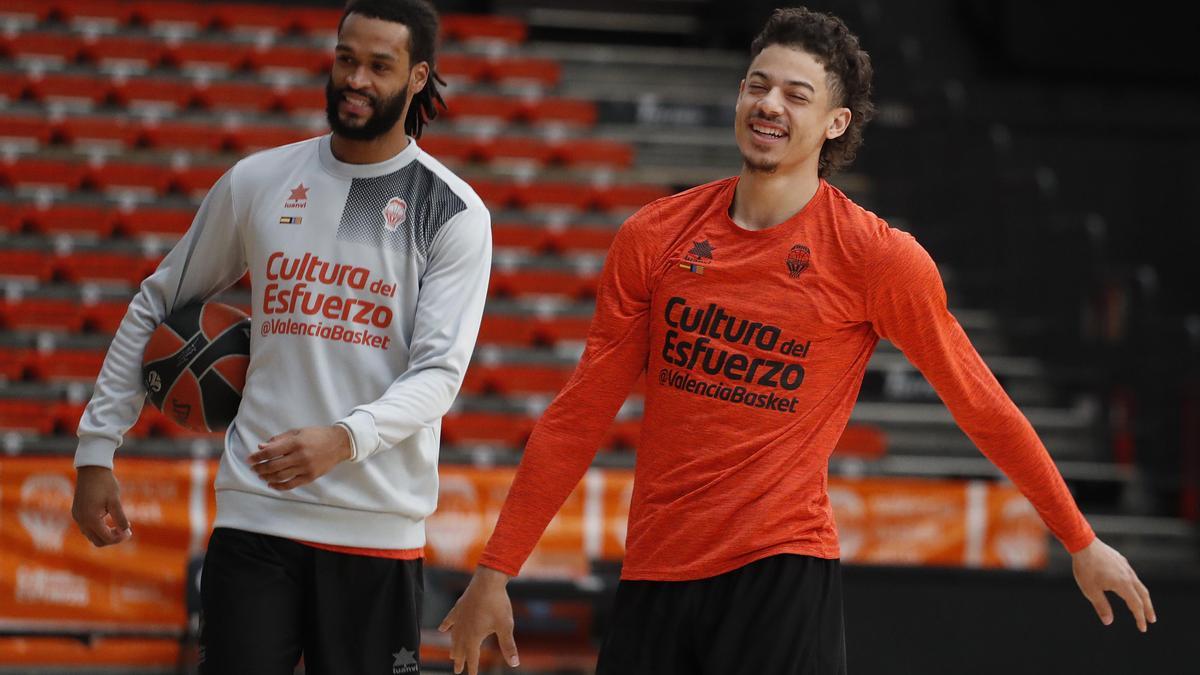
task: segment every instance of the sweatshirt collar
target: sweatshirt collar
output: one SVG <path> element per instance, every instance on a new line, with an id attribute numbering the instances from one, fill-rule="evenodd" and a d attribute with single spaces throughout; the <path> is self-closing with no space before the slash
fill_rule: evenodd
<path id="1" fill-rule="evenodd" d="M 332 132 L 321 137 L 319 143 L 319 157 L 322 167 L 335 176 L 348 179 L 361 178 L 370 178 L 394 173 L 415 160 L 420 151 L 415 139 L 410 136 L 408 145 L 401 152 L 386 160 L 380 162 L 367 164 L 353 164 L 340 161 L 332 154 L 331 143 Z"/>

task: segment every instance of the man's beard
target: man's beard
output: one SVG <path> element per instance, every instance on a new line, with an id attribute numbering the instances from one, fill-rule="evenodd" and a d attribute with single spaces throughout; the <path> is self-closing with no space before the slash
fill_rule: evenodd
<path id="1" fill-rule="evenodd" d="M 326 113 L 328 124 L 333 132 L 347 139 L 361 141 L 373 140 L 391 131 L 404 113 L 407 96 L 407 84 L 394 96 L 381 100 L 366 94 L 360 94 L 369 100 L 372 111 L 361 126 L 349 126 L 341 120 L 338 109 L 345 93 L 351 91 L 347 86 L 336 90 L 330 77 L 326 87 Z"/>
<path id="2" fill-rule="evenodd" d="M 743 163 L 745 168 L 751 173 L 770 174 L 774 174 L 779 167 L 779 162 L 756 162 L 743 154 Z"/>

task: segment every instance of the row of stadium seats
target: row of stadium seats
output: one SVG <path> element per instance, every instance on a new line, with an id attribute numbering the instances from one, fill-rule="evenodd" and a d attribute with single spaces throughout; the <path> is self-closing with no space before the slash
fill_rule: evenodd
<path id="1" fill-rule="evenodd" d="M 0 20 L 18 26 L 33 25 L 55 21 L 92 30 L 111 30 L 123 27 L 146 27 L 173 32 L 225 31 L 281 34 L 290 33 L 325 35 L 335 30 L 343 10 L 336 7 L 291 7 L 284 11 L 277 5 L 258 5 L 235 3 L 207 3 L 149 0 L 138 1 L 118 0 L 7 0 L 0 8 Z M 508 17 L 452 14 L 441 15 L 442 39 L 462 42 L 483 41 L 516 45 L 527 39 L 527 27 L 520 20 Z"/>
<path id="2" fill-rule="evenodd" d="M 152 110 L 159 113 L 190 110 L 204 110 L 253 114 L 324 115 L 326 102 L 325 84 L 294 85 L 246 79 L 202 80 L 169 75 L 124 77 L 89 71 L 75 71 L 68 73 L 42 73 L 34 75 L 0 74 L 0 97 L 12 102 L 29 101 L 61 109 L 85 111 L 111 107 L 126 111 Z M 446 117 L 450 119 L 471 119 L 490 120 L 497 124 L 526 123 L 536 125 L 564 125 L 591 128 L 596 122 L 597 114 L 594 102 L 552 96 L 516 97 L 493 94 L 463 92 L 446 96 Z"/>
<path id="3" fill-rule="evenodd" d="M 310 138 L 327 130 L 274 124 L 240 124 L 233 126 L 186 120 L 139 120 L 117 115 L 64 117 L 56 121 L 34 114 L 0 114 L 0 145 L 31 150 L 53 145 L 68 145 L 81 149 L 104 148 L 114 151 L 148 148 L 167 151 L 184 150 L 191 152 L 233 152 L 241 155 Z M 444 162 L 477 162 L 482 163 L 516 161 L 544 166 L 554 165 L 604 167 L 617 170 L 628 168 L 633 164 L 634 150 L 628 143 L 597 138 L 564 138 L 550 141 L 528 136 L 506 136 L 484 137 L 464 134 L 452 135 L 430 134 L 419 141 L 422 148 Z"/>
<path id="4" fill-rule="evenodd" d="M 106 283 L 135 287 L 156 268 L 161 256 L 143 256 L 132 253 L 89 250 L 80 252 L 59 253 L 38 249 L 0 248 L 0 279 L 17 280 L 45 283 L 60 281 L 71 283 Z M 507 269 L 497 266 L 492 269 L 489 296 L 496 297 L 555 296 L 564 298 L 585 300 L 595 297 L 598 276 L 595 272 L 567 267 L 547 268 L 533 262 L 524 266 Z M 243 287 L 248 287 L 248 282 L 243 282 Z"/>
<path id="5" fill-rule="evenodd" d="M 89 333 L 107 335 L 114 334 L 128 307 L 128 299 L 111 299 L 85 303 L 79 293 L 70 296 L 29 294 L 18 298 L 0 298 L 0 331 L 10 331 L 14 334 L 48 331 L 53 333 L 72 334 Z M 561 312 L 498 309 L 492 305 L 484 315 L 479 337 L 479 344 L 544 347 L 577 343 L 585 339 L 591 319 L 590 305 L 581 311 L 570 307 Z"/>
<path id="6" fill-rule="evenodd" d="M 141 34 L 94 35 L 57 31 L 28 31 L 6 36 L 0 33 L 0 55 L 27 66 L 36 65 L 38 70 L 54 70 L 76 65 L 93 65 L 101 70 L 128 73 L 159 69 L 201 71 L 208 75 L 246 71 L 292 75 L 303 78 L 325 77 L 332 63 L 333 50 L 326 44 L 264 44 L 223 39 L 205 40 L 166 41 L 157 36 Z M 561 81 L 561 67 L 554 60 L 528 56 L 447 52 L 438 56 L 436 70 L 444 78 L 462 83 L 554 87 Z"/>
<path id="7" fill-rule="evenodd" d="M 200 199 L 228 168 L 224 165 L 175 167 L 154 162 L 126 161 L 112 158 L 87 161 L 82 158 L 54 159 L 35 156 L 21 156 L 0 161 L 0 185 L 24 192 L 73 193 L 85 190 L 150 198 L 178 194 Z M 671 193 L 663 186 L 630 184 L 600 185 L 559 181 L 538 181 L 525 183 L 490 178 L 468 179 L 471 185 L 491 208 L 548 209 L 586 211 L 631 210 Z"/>
<path id="8" fill-rule="evenodd" d="M 173 240 L 183 235 L 192 222 L 195 210 L 144 205 L 127 210 L 115 207 L 103 202 L 69 202 L 41 204 L 0 202 L 0 233 L 76 238 L 88 240 L 151 238 Z M 540 223 L 499 221 L 492 224 L 493 244 L 497 249 L 515 249 L 532 254 L 604 253 L 611 243 L 615 230 L 608 226 L 566 225 L 551 227 Z"/>

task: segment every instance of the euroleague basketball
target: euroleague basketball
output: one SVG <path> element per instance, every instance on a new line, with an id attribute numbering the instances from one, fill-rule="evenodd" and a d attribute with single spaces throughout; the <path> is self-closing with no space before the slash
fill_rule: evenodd
<path id="1" fill-rule="evenodd" d="M 228 427 L 238 411 L 249 361 L 250 318 L 238 308 L 210 300 L 205 303 L 194 303 L 173 311 L 152 335 L 143 357 L 143 379 L 150 402 L 180 426 L 197 431 L 219 431 Z"/>

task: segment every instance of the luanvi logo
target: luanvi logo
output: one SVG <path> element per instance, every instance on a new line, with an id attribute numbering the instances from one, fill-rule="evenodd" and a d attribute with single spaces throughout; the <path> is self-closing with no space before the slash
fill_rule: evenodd
<path id="1" fill-rule="evenodd" d="M 400 651 L 392 654 L 394 661 L 392 668 L 393 675 L 405 675 L 413 673 L 419 673 L 419 666 L 417 661 L 415 652 L 402 647 Z"/>
<path id="2" fill-rule="evenodd" d="M 306 208 L 309 189 L 301 181 L 296 187 L 290 189 L 290 194 L 284 205 L 285 209 L 301 209 Z"/>
<path id="3" fill-rule="evenodd" d="M 711 262 L 713 259 L 713 254 L 715 250 L 708 240 L 697 242 L 693 242 L 693 246 L 684 259 L 690 262 Z"/>

